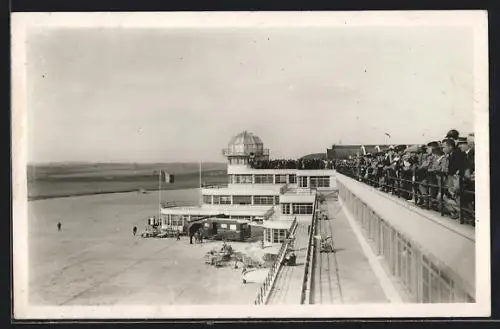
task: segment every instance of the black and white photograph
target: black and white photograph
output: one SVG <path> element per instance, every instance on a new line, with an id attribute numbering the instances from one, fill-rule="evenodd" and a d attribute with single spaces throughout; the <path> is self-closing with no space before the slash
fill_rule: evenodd
<path id="1" fill-rule="evenodd" d="M 456 317 L 489 316 L 491 310 L 488 85 L 488 23 L 485 11 L 358 12 L 12 13 L 13 289 L 15 319 L 138 319 Z"/>

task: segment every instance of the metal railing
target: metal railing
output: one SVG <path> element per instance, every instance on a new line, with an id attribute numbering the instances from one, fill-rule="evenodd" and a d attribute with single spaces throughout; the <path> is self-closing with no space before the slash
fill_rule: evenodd
<path id="1" fill-rule="evenodd" d="M 382 175 L 377 175 L 374 180 L 370 175 L 362 174 L 358 167 L 352 166 L 337 166 L 336 171 L 340 173 L 383 191 L 394 195 L 399 198 L 403 198 L 416 204 L 426 209 L 438 211 L 442 216 L 449 215 L 454 219 L 458 219 L 460 224 L 465 224 L 475 225 L 475 192 L 471 190 L 466 189 L 467 184 L 472 185 L 473 183 L 466 181 L 462 175 L 450 176 L 437 172 L 423 175 L 421 180 L 417 180 L 416 171 L 405 171 L 401 170 L 393 171 L 391 176 L 386 172 Z M 457 186 L 455 195 L 451 195 L 447 181 L 451 177 L 456 179 Z M 434 184 L 425 182 L 429 180 L 437 183 Z"/>
<path id="2" fill-rule="evenodd" d="M 238 151 L 228 148 L 226 148 L 222 150 L 223 157 L 224 156 L 253 156 L 251 155 L 260 156 L 268 156 L 269 154 L 269 149 L 266 148 L 262 149 L 256 149 L 255 152 L 245 151 Z"/>
<path id="3" fill-rule="evenodd" d="M 197 204 L 196 202 L 182 201 L 169 201 L 167 202 L 161 202 L 161 208 L 183 207 L 187 207 L 196 206 Z"/>
<path id="4" fill-rule="evenodd" d="M 314 237 L 316 230 L 317 220 L 317 216 L 316 211 L 318 198 L 316 198 L 313 208 L 313 215 L 308 241 L 308 246 L 306 256 L 302 287 L 300 304 L 309 304 L 310 302 L 312 287 L 312 277 L 314 269 L 314 260 L 313 260 L 315 248 L 315 244 Z"/>
<path id="5" fill-rule="evenodd" d="M 214 189 L 227 188 L 228 186 L 228 184 L 209 184 L 203 183 L 201 187 L 207 189 Z"/>
<path id="6" fill-rule="evenodd" d="M 282 244 L 276 259 L 271 267 L 267 276 L 260 288 L 255 299 L 254 304 L 257 305 L 266 304 L 268 300 L 271 291 L 274 285 L 281 266 L 287 250 L 291 243 L 291 239 L 285 239 Z M 293 236 L 298 225 L 298 221 L 295 219 L 292 223 L 289 236 Z"/>
<path id="7" fill-rule="evenodd" d="M 253 162 L 248 162 L 252 169 L 286 169 L 309 170 L 331 170 L 335 169 L 333 163 L 329 161 L 325 162 L 325 161 L 316 159 L 312 160 L 282 160 L 277 159 L 273 160 L 257 160 Z"/>

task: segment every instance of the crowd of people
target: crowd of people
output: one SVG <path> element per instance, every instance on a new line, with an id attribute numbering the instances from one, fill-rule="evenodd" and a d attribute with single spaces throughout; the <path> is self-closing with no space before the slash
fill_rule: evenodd
<path id="1" fill-rule="evenodd" d="M 357 155 L 345 160 L 336 160 L 335 166 L 337 171 L 373 186 L 383 191 L 397 195 L 425 208 L 438 210 L 454 219 L 458 219 L 462 223 L 467 222 L 474 225 L 475 197 L 474 133 L 462 137 L 457 130 L 453 129 L 448 132 L 442 141 L 434 141 L 424 145 L 408 147 L 404 145 L 391 146 L 388 150 L 372 154 Z"/>
<path id="2" fill-rule="evenodd" d="M 320 159 L 300 159 L 296 160 L 286 159 L 275 159 L 271 160 L 256 160 L 250 162 L 250 166 L 255 169 L 300 169 L 304 170 L 319 169 L 333 169 L 334 165 L 334 161 L 328 161 Z"/>

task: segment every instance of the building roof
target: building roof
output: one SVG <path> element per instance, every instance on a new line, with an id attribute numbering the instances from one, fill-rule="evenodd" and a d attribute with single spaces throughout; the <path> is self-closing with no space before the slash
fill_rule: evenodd
<path id="1" fill-rule="evenodd" d="M 276 195 L 280 194 L 280 189 L 286 184 L 234 184 L 230 187 L 212 188 L 203 188 L 201 192 L 205 195 L 268 195 Z"/>
<path id="2" fill-rule="evenodd" d="M 243 131 L 237 135 L 232 138 L 228 144 L 228 148 L 223 150 L 223 155 L 226 156 L 269 156 L 269 150 L 263 148 L 263 143 L 261 139 L 257 136 L 247 131 Z"/>
<path id="3" fill-rule="evenodd" d="M 185 215 L 189 215 L 208 216 L 222 214 L 229 215 L 256 216 L 264 216 L 271 210 L 272 206 L 229 206 L 225 207 L 220 205 L 216 206 L 188 207 L 181 207 L 161 208 L 161 214 Z"/>
<path id="4" fill-rule="evenodd" d="M 264 221 L 262 226 L 266 228 L 279 229 L 288 229 L 290 228 L 293 221 L 294 220 L 266 220 L 268 221 Z"/>
<path id="5" fill-rule="evenodd" d="M 263 144 L 262 140 L 257 136 L 247 131 L 243 131 L 235 136 L 231 139 L 228 145 L 230 147 L 236 145 L 258 145 L 262 146 Z"/>

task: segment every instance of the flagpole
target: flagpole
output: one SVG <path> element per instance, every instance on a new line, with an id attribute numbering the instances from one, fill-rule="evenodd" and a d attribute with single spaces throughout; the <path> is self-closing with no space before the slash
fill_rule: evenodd
<path id="1" fill-rule="evenodd" d="M 159 193 L 158 192 L 159 198 L 159 210 L 158 208 L 159 214 L 159 219 L 161 222 L 161 177 L 162 171 L 160 168 L 159 173 L 158 187 Z"/>
<path id="2" fill-rule="evenodd" d="M 203 203 L 202 188 L 202 181 L 201 174 L 202 176 L 201 172 L 202 168 L 201 160 L 199 160 L 199 183 L 200 193 L 199 191 L 200 197 L 200 207 Z"/>

